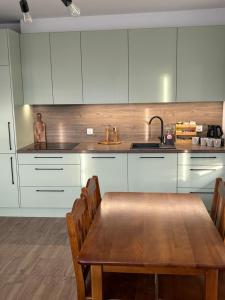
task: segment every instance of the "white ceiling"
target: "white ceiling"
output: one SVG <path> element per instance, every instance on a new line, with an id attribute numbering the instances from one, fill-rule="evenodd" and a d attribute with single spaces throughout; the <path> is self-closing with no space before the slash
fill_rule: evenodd
<path id="1" fill-rule="evenodd" d="M 121 14 L 138 13 L 158 11 L 188 10 L 197 9 L 204 9 L 221 8 L 225 7 L 225 0 L 73 0 L 76 5 L 81 9 L 81 16 L 96 15 Z M 63 17 L 69 16 L 68 15 L 67 11 L 61 0 L 27 0 L 29 4 L 31 13 L 33 18 L 40 18 Z M 5 22 L 18 21 L 20 18 L 20 13 L 19 0 L 0 0 L 0 22 Z"/>

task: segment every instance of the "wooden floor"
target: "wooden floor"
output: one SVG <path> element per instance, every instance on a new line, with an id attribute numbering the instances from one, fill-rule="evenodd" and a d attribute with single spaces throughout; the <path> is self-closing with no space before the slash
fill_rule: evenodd
<path id="1" fill-rule="evenodd" d="M 50 300 L 65 300 L 76 299 L 75 282 L 70 250 L 67 238 L 66 226 L 65 219 L 55 218 L 0 218 L 0 300 L 31 300 L 35 299 Z"/>
<path id="2" fill-rule="evenodd" d="M 75 280 L 73 270 L 70 250 L 67 237 L 67 233 L 65 219 L 61 218 L 0 218 L 0 300 L 76 300 Z M 185 300 L 185 295 L 181 298 L 174 293 L 175 288 L 171 282 L 171 287 L 170 291 L 165 291 L 162 299 L 169 300 Z M 225 300 L 225 275 L 221 283 L 220 279 L 220 291 L 219 300 Z"/>

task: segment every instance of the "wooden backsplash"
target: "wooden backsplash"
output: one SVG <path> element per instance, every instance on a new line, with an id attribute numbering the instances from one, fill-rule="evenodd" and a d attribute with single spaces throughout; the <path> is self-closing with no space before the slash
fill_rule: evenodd
<path id="1" fill-rule="evenodd" d="M 34 117 L 37 112 L 41 112 L 46 123 L 47 127 L 47 138 L 49 142 L 65 142 L 78 141 L 83 142 L 103 140 L 105 126 L 109 125 L 117 126 L 120 131 L 121 140 L 132 141 L 147 141 L 149 137 L 154 138 L 160 135 L 160 128 L 158 120 L 154 120 L 151 127 L 151 131 L 150 135 L 147 123 L 152 116 L 157 115 L 162 117 L 165 125 L 170 124 L 174 124 L 178 121 L 195 121 L 199 124 L 215 124 L 222 125 L 223 102 L 200 102 L 196 103 L 144 104 L 114 105 L 81 105 L 49 106 L 33 106 L 33 111 Z M 85 133 L 87 128 L 94 128 L 94 134 L 89 136 Z"/>

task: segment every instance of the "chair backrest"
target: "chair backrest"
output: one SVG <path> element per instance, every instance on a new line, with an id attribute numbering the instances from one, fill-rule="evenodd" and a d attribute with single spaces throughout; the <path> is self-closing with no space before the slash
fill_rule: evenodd
<path id="1" fill-rule="evenodd" d="M 82 194 L 84 194 L 87 200 L 87 204 L 90 217 L 93 220 L 95 214 L 101 202 L 101 197 L 99 184 L 98 177 L 96 176 L 92 176 L 94 177 L 89 178 L 87 182 L 87 184 L 85 188 L 82 188 Z"/>
<path id="2" fill-rule="evenodd" d="M 220 182 L 222 182 L 222 178 L 216 178 L 214 190 L 213 199 L 211 210 L 211 218 L 216 225 L 217 214 L 218 208 L 218 191 Z"/>
<path id="3" fill-rule="evenodd" d="M 74 204 L 70 213 L 67 213 L 66 218 L 69 238 L 72 255 L 75 274 L 76 279 L 77 293 L 77 300 L 81 300 L 85 299 L 85 268 L 79 264 L 78 265 L 77 258 L 78 256 L 91 224 L 89 214 L 87 207 L 86 200 L 82 194 L 82 197 L 76 200 L 75 200 Z"/>
<path id="4" fill-rule="evenodd" d="M 218 206 L 216 220 L 216 227 L 217 227 L 220 234 L 223 240 L 224 240 L 225 236 L 225 182 L 221 181 L 219 184 L 218 191 Z"/>

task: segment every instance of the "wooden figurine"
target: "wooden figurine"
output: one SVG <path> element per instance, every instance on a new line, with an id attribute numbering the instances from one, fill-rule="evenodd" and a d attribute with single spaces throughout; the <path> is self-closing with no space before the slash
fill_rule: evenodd
<path id="1" fill-rule="evenodd" d="M 46 135 L 46 125 L 42 120 L 42 115 L 41 113 L 37 113 L 36 118 L 37 116 L 37 120 L 34 123 L 33 127 L 34 135 L 34 143 L 45 143 L 47 142 Z"/>

